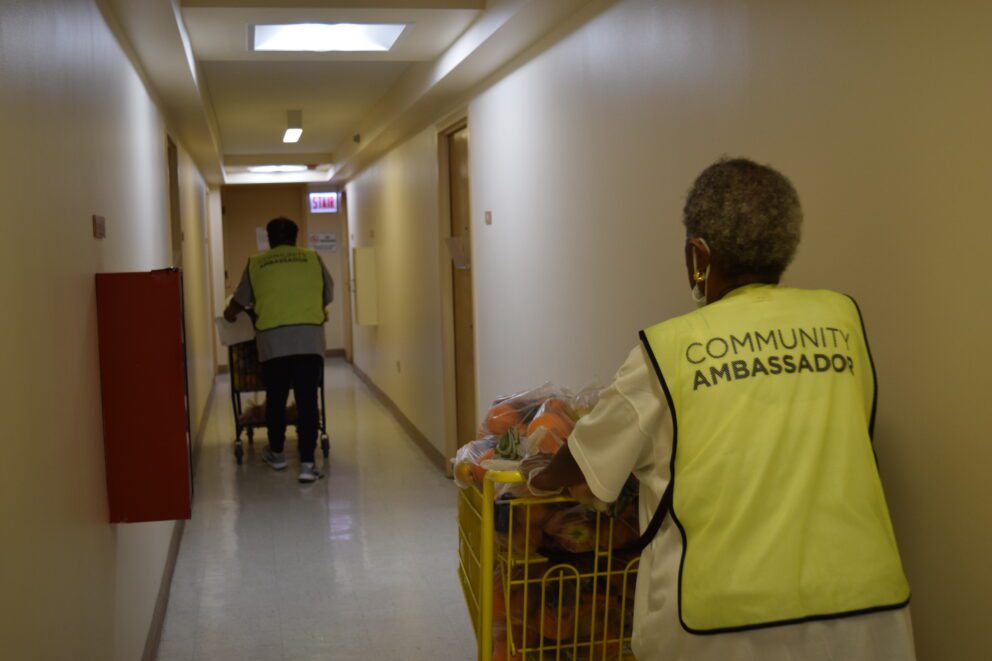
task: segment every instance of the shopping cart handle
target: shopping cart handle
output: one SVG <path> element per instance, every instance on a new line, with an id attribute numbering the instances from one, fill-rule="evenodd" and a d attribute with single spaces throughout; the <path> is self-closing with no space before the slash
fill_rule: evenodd
<path id="1" fill-rule="evenodd" d="M 514 484 L 525 483 L 526 481 L 522 473 L 518 470 L 499 471 L 491 470 L 486 473 L 485 479 L 500 483 L 509 484 Z"/>

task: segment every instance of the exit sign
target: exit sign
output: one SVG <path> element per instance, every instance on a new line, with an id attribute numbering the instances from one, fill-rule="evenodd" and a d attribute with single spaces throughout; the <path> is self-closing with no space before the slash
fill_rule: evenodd
<path id="1" fill-rule="evenodd" d="M 313 192 L 309 194 L 310 208 L 311 213 L 336 213 L 338 210 L 338 192 Z"/>

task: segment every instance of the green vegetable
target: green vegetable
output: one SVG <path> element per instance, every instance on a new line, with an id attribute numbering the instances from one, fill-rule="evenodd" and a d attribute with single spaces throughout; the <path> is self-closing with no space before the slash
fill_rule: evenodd
<path id="1" fill-rule="evenodd" d="M 495 450 L 495 455 L 503 459 L 514 460 L 522 459 L 521 448 L 521 440 L 519 432 L 516 428 L 510 428 L 498 440 Z"/>

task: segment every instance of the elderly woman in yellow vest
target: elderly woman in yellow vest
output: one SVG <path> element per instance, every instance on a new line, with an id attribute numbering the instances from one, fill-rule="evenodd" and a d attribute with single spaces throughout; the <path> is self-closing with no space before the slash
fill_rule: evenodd
<path id="1" fill-rule="evenodd" d="M 319 424 L 318 391 L 324 365 L 326 308 L 333 300 L 333 281 L 316 251 L 296 247 L 297 225 L 288 218 L 275 218 L 267 224 L 270 250 L 250 258 L 239 285 L 224 315 L 231 322 L 244 309 L 252 309 L 256 331 L 256 340 L 266 391 L 266 421 L 269 447 L 262 453 L 262 459 L 277 471 L 289 466 L 284 454 L 287 397 L 291 388 L 294 392 L 298 415 L 297 426 L 300 461 L 299 481 L 304 483 L 317 481 L 322 476 L 315 467 L 314 457 Z"/>
<path id="2" fill-rule="evenodd" d="M 777 170 L 742 159 L 720 161 L 706 169 L 693 184 L 684 209 L 688 282 L 697 310 L 648 328 L 594 411 L 577 425 L 565 448 L 548 466 L 529 469 L 531 488 L 544 492 L 585 483 L 600 500 L 615 501 L 630 472 L 640 478 L 642 553 L 635 603 L 634 652 L 640 661 L 907 661 L 915 658 L 908 602 L 910 597 L 872 449 L 875 408 L 875 374 L 859 310 L 851 298 L 831 291 L 795 289 L 778 285 L 799 244 L 802 214 L 796 190 Z"/>

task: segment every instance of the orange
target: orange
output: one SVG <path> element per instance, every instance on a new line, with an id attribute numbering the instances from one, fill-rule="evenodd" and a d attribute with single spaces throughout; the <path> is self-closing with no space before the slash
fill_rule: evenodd
<path id="1" fill-rule="evenodd" d="M 474 480 L 474 469 L 472 463 L 465 461 L 457 463 L 454 469 L 454 479 L 458 485 L 466 487 L 471 485 Z"/>
<path id="2" fill-rule="evenodd" d="M 527 620 L 530 613 L 536 607 L 535 591 L 531 588 L 525 590 L 523 585 L 512 585 L 510 588 L 509 613 L 511 622 L 518 625 Z M 527 602 L 525 611 L 525 596 Z"/>
<path id="3" fill-rule="evenodd" d="M 515 519 L 512 527 L 513 549 L 527 557 L 534 555 L 543 542 L 543 531 L 540 523 L 532 522 L 528 527 L 524 522 L 522 517 L 519 519 Z"/>
<path id="4" fill-rule="evenodd" d="M 557 435 L 560 440 L 566 440 L 571 433 L 574 425 L 564 414 L 547 411 L 534 418 L 529 425 L 527 431 L 528 436 L 534 433 L 538 428 L 542 426 Z"/>
<path id="5" fill-rule="evenodd" d="M 572 421 L 576 420 L 577 416 L 574 410 L 570 404 L 564 400 L 552 398 L 545 402 L 544 407 L 545 411 L 559 414 L 568 418 Z"/>
<path id="6" fill-rule="evenodd" d="M 612 533 L 609 529 L 610 519 L 603 517 L 600 529 L 600 538 L 598 542 L 598 547 L 600 551 L 621 550 L 630 545 L 639 538 L 639 534 L 637 530 L 621 519 L 612 519 Z"/>
<path id="7" fill-rule="evenodd" d="M 496 436 L 501 436 L 510 429 L 515 427 L 521 422 L 519 412 L 510 403 L 500 403 L 491 408 L 487 415 L 485 426 L 489 429 L 490 433 Z"/>
<path id="8" fill-rule="evenodd" d="M 519 652 L 514 655 L 509 655 L 507 647 L 507 642 L 505 638 L 495 641 L 492 659 L 494 661 L 521 661 L 522 656 Z"/>
<path id="9" fill-rule="evenodd" d="M 536 612 L 540 604 L 540 588 L 535 585 L 523 585 L 518 584 L 509 586 L 509 596 L 505 603 L 509 613 L 509 619 L 505 611 L 498 618 L 494 613 L 494 635 L 496 628 L 500 629 L 500 634 L 507 636 L 506 625 L 509 620 L 515 646 L 519 648 L 525 645 L 533 645 L 539 638 L 531 625 L 526 629 L 526 640 L 524 640 L 524 625 L 532 620 L 531 614 Z M 524 577 L 524 572 L 514 569 L 511 575 L 515 581 Z M 494 592 L 504 592 L 504 586 L 501 580 L 494 587 Z M 499 575 L 497 579 L 503 578 Z"/>
<path id="10" fill-rule="evenodd" d="M 488 471 L 481 466 L 482 462 L 493 458 L 495 454 L 495 449 L 490 449 L 480 457 L 477 464 L 472 464 L 471 468 L 473 475 L 473 482 L 481 489 L 483 485 L 485 476 Z"/>
<path id="11" fill-rule="evenodd" d="M 568 640 L 574 635 L 575 619 L 575 614 L 573 608 L 566 606 L 561 606 L 560 618 L 559 613 L 558 605 L 549 603 L 544 606 L 542 614 L 542 632 L 544 637 L 553 640 Z"/>
<path id="12" fill-rule="evenodd" d="M 529 522 L 532 524 L 543 525 L 558 509 L 557 504 L 535 503 L 534 504 L 519 506 L 515 509 L 514 514 L 515 521 L 518 517 L 522 521 L 528 521 L 528 514 L 527 510 L 529 509 Z"/>
<path id="13" fill-rule="evenodd" d="M 494 590 L 493 588 L 494 597 L 493 614 L 494 622 L 505 622 L 506 614 L 506 608 L 504 596 L 504 590 L 501 582 L 501 578 L 497 569 L 494 576 Z"/>
<path id="14" fill-rule="evenodd" d="M 601 593 L 593 601 L 592 594 L 585 594 L 581 598 L 578 614 L 578 628 L 580 640 L 588 640 L 595 622 L 595 633 L 594 640 L 598 641 L 616 639 L 621 635 L 620 618 L 620 604 L 618 599 L 612 594 L 608 600 L 605 595 Z M 606 631 L 603 630 L 605 620 L 606 626 Z"/>

